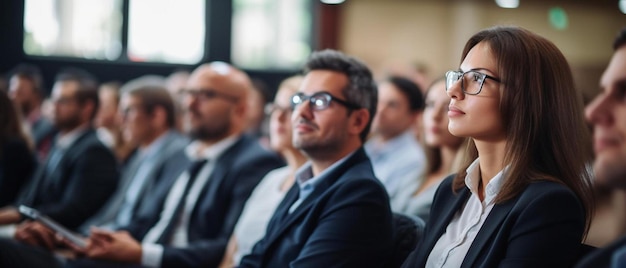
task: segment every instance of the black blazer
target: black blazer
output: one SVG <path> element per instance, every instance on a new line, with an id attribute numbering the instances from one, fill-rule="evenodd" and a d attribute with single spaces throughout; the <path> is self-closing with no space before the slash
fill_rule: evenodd
<path id="1" fill-rule="evenodd" d="M 374 175 L 370 161 L 362 148 L 352 155 L 342 164 L 321 179 L 315 189 L 292 213 L 288 213 L 289 208 L 299 197 L 299 186 L 295 183 L 278 207 L 269 223 L 265 237 L 255 245 L 250 255 L 244 256 L 239 267 L 314 267 L 318 268 L 339 267 L 383 267 L 390 257 L 392 246 L 392 225 L 389 198 L 383 186 Z"/>
<path id="2" fill-rule="evenodd" d="M 217 267 L 222 259 L 228 240 L 241 213 L 245 203 L 255 186 L 270 171 L 285 164 L 275 153 L 269 152 L 252 139 L 243 135 L 238 141 L 220 156 L 213 171 L 193 209 L 188 226 L 188 233 L 189 245 L 183 248 L 164 245 L 163 257 L 161 267 Z M 142 240 L 145 235 L 159 220 L 165 199 L 173 183 L 185 169 L 181 169 L 176 175 L 171 178 L 169 183 L 160 184 L 155 201 L 155 206 L 151 208 L 142 208 L 140 214 L 132 224 L 124 229 L 128 230 L 137 240 Z M 173 156 L 171 161 L 178 161 L 182 167 L 187 167 L 191 161 L 182 152 L 177 156 Z"/>
<path id="3" fill-rule="evenodd" d="M 59 161 L 57 167 L 48 175 L 46 171 L 46 163 L 41 165 L 33 178 L 32 183 L 26 190 L 18 203 L 34 207 L 70 229 L 75 229 L 99 210 L 115 190 L 118 182 L 119 174 L 116 160 L 112 152 L 101 143 L 93 129 L 88 129 L 70 146 Z"/>
<path id="4" fill-rule="evenodd" d="M 577 196 L 565 186 L 554 182 L 543 181 L 532 183 L 520 194 L 515 198 L 494 206 L 478 233 L 460 267 L 572 267 L 578 256 L 585 226 L 585 212 Z M 444 180 L 437 190 L 431 210 L 431 217 L 425 228 L 423 240 L 409 257 L 402 267 L 424 267 L 431 250 L 442 235 L 455 214 L 463 208 L 470 195 L 470 191 L 465 187 L 455 194 L 452 190 L 453 175 Z"/>
<path id="5" fill-rule="evenodd" d="M 6 141 L 0 145 L 0 175 L 0 207 L 5 207 L 3 206 L 14 204 L 18 195 L 22 188 L 28 184 L 37 165 L 37 161 L 34 153 L 28 147 L 25 141 L 20 140 L 22 139 L 13 138 Z"/>

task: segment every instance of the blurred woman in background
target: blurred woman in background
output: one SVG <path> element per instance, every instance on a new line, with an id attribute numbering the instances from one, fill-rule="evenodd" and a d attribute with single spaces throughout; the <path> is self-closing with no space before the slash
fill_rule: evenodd
<path id="1" fill-rule="evenodd" d="M 417 216 L 425 222 L 428 220 L 431 206 L 435 192 L 442 180 L 448 175 L 457 172 L 461 162 L 464 150 L 464 138 L 453 136 L 448 130 L 448 119 L 447 112 L 450 99 L 447 95 L 445 85 L 445 80 L 441 79 L 436 81 L 427 89 L 425 99 L 425 108 L 423 114 L 423 120 L 424 132 L 422 135 L 424 139 L 424 148 L 427 160 L 425 174 L 421 175 L 419 179 L 412 181 L 410 185 L 406 185 L 402 187 L 396 201 L 400 203 L 391 206 L 401 208 L 398 212 L 409 215 Z"/>
<path id="2" fill-rule="evenodd" d="M 36 159 L 34 154 L 32 141 L 26 135 L 21 126 L 21 120 L 14 104 L 9 98 L 6 92 L 0 90 L 0 207 L 13 204 L 22 187 L 26 185 L 36 167 Z"/>
<path id="3" fill-rule="evenodd" d="M 295 181 L 295 174 L 298 168 L 304 164 L 307 159 L 300 151 L 293 147 L 292 141 L 291 106 L 291 98 L 297 91 L 303 79 L 303 76 L 293 76 L 283 81 L 280 85 L 273 104 L 268 106 L 267 112 L 270 116 L 269 129 L 270 147 L 285 159 L 287 166 L 270 171 L 263 179 L 255 189 L 248 200 L 240 217 L 228 245 L 227 250 L 220 266 L 221 268 L 237 266 L 244 255 L 250 253 L 254 244 L 264 236 L 267 225 L 276 208 Z"/>

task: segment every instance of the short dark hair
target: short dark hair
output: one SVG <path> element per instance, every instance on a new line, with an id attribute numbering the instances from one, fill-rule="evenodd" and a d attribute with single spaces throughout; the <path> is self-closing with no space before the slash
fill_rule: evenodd
<path id="1" fill-rule="evenodd" d="M 406 97 L 409 102 L 411 111 L 415 112 L 424 110 L 425 104 L 424 96 L 421 89 L 417 84 L 410 80 L 406 78 L 398 76 L 392 76 L 385 80 L 392 84 Z"/>
<path id="2" fill-rule="evenodd" d="M 171 95 L 168 90 L 164 87 L 152 85 L 147 85 L 134 88 L 130 88 L 122 94 L 128 94 L 131 96 L 138 97 L 141 101 L 141 106 L 144 111 L 149 114 L 152 114 L 157 107 L 161 107 L 165 110 L 166 114 L 166 122 L 168 127 L 174 127 L 176 122 L 176 112 L 174 102 Z"/>
<path id="3" fill-rule="evenodd" d="M 98 111 L 99 105 L 98 86 L 98 82 L 95 76 L 84 70 L 72 67 L 70 67 L 62 70 L 58 73 L 55 79 L 55 82 L 76 82 L 78 85 L 78 89 L 76 95 L 77 102 L 82 105 L 87 102 L 91 102 L 94 104 L 94 108 L 90 117 L 91 120 L 93 120 Z"/>
<path id="4" fill-rule="evenodd" d="M 35 65 L 26 63 L 20 63 L 9 72 L 10 76 L 9 79 L 14 76 L 25 79 L 31 81 L 34 87 L 35 92 L 42 100 L 46 96 L 46 92 L 44 88 L 44 81 L 43 76 L 39 67 Z"/>
<path id="5" fill-rule="evenodd" d="M 614 41 L 613 47 L 615 51 L 616 50 L 625 45 L 626 45 L 626 27 L 620 31 Z"/>
<path id="6" fill-rule="evenodd" d="M 361 141 L 365 141 L 370 129 L 372 121 L 376 113 L 377 99 L 377 86 L 373 79 L 372 73 L 368 67 L 358 59 L 348 56 L 336 50 L 327 49 L 325 50 L 313 52 L 310 57 L 304 68 L 304 75 L 315 70 L 328 70 L 338 72 L 346 75 L 349 81 L 348 84 L 342 91 L 346 98 L 346 101 L 368 110 L 371 115 L 365 129 L 360 134 Z"/>

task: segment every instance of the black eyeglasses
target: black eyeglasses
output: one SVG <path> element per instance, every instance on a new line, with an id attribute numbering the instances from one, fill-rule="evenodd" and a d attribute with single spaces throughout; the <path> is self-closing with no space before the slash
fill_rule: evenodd
<path id="1" fill-rule="evenodd" d="M 204 101 L 216 98 L 222 98 L 232 102 L 236 102 L 239 98 L 234 96 L 219 92 L 213 89 L 184 89 L 180 91 L 180 94 L 184 96 L 190 96 L 199 100 Z"/>
<path id="2" fill-rule="evenodd" d="M 450 71 L 446 72 L 445 76 L 446 80 L 446 91 L 448 91 L 457 81 L 461 80 L 461 87 L 462 91 L 466 94 L 472 95 L 476 95 L 480 93 L 484 84 L 485 80 L 488 78 L 500 83 L 499 79 L 477 71 L 475 70 L 470 70 L 465 72 L 459 71 Z"/>
<path id="3" fill-rule="evenodd" d="M 361 108 L 357 105 L 349 103 L 334 96 L 327 92 L 323 91 L 322 92 L 318 92 L 310 96 L 308 96 L 303 93 L 298 93 L 294 94 L 291 98 L 291 108 L 294 109 L 299 105 L 303 103 L 308 100 L 310 103 L 310 107 L 314 110 L 320 111 L 321 110 L 327 109 L 332 101 L 340 104 L 350 109 L 357 109 Z"/>

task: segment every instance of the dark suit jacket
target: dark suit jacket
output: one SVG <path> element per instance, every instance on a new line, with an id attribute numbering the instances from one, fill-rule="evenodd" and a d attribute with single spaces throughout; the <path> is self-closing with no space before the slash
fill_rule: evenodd
<path id="1" fill-rule="evenodd" d="M 580 201 L 574 193 L 563 185 L 553 182 L 542 181 L 532 183 L 517 197 L 494 206 L 477 235 L 463 261 L 461 267 L 571 267 L 578 256 L 585 226 L 585 213 Z M 454 194 L 451 187 L 453 176 L 449 176 L 438 188 L 431 210 L 431 217 L 425 228 L 423 240 L 408 258 L 402 267 L 424 267 L 431 250 L 442 235 L 455 214 L 463 208 L 470 195 L 470 191 L 465 187 Z"/>
<path id="2" fill-rule="evenodd" d="M 606 268 L 610 267 L 612 257 L 616 250 L 626 247 L 626 236 L 623 237 L 612 243 L 604 248 L 597 249 L 593 251 L 583 258 L 575 267 L 578 268 Z"/>
<path id="3" fill-rule="evenodd" d="M 200 196 L 193 209 L 188 228 L 189 246 L 182 248 L 178 248 L 165 245 L 161 267 L 217 267 L 223 256 L 228 240 L 241 213 L 247 199 L 256 185 L 269 171 L 284 165 L 283 161 L 275 154 L 263 149 L 257 142 L 243 135 L 238 141 L 221 155 Z M 159 199 L 151 209 L 143 208 L 135 222 L 126 228 L 136 239 L 141 240 L 150 229 L 158 222 L 164 204 L 164 200 L 171 186 L 181 172 L 172 177 L 170 182 L 159 185 L 160 189 L 156 190 Z M 177 156 L 172 157 L 172 161 L 180 161 L 182 167 L 188 166 L 190 161 L 182 152 Z"/>
<path id="4" fill-rule="evenodd" d="M 26 143 L 20 139 L 14 138 L 6 141 L 0 145 L 0 175 L 0 207 L 1 207 L 15 203 L 18 195 L 22 188 L 28 184 L 37 165 L 37 161 L 35 155 L 28 147 Z"/>
<path id="5" fill-rule="evenodd" d="M 33 178 L 32 183 L 23 194 L 18 203 L 33 207 L 71 229 L 75 229 L 100 209 L 116 188 L 119 176 L 116 160 L 112 152 L 100 142 L 94 130 L 89 128 L 70 146 L 59 161 L 57 167 L 48 175 L 46 171 L 46 163 L 41 165 Z"/>
<path id="6" fill-rule="evenodd" d="M 375 176 L 369 159 L 361 147 L 343 163 L 320 180 L 314 190 L 292 213 L 288 213 L 289 208 L 298 199 L 299 186 L 295 183 L 278 207 L 269 223 L 265 237 L 255 245 L 250 255 L 244 256 L 241 262 L 240 267 L 355 267 L 381 267 L 390 260 L 392 245 L 392 222 L 388 196 L 385 189 Z"/>

